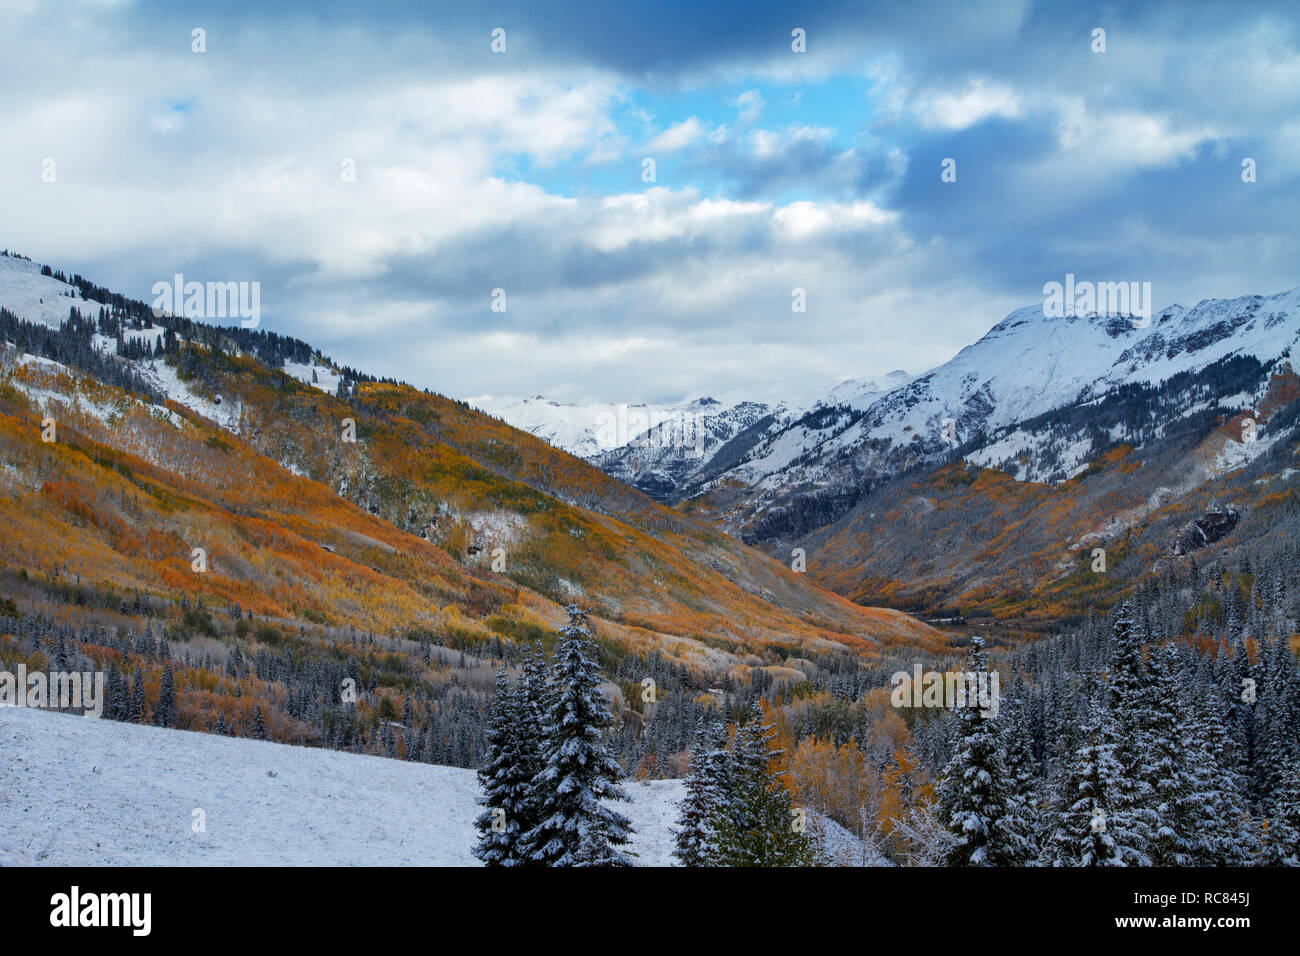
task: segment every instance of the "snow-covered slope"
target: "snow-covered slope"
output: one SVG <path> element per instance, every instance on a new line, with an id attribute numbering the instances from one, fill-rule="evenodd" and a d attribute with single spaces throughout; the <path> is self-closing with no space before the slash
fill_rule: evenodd
<path id="1" fill-rule="evenodd" d="M 469 770 L 144 726 L 20 708 L 2 708 L 0 722 L 0 861 L 64 865 L 423 865 L 472 866 L 479 790 L 474 771 Z M 631 844 L 639 865 L 671 866 L 672 830 L 684 789 L 680 780 L 625 784 L 633 802 L 619 806 L 637 829 Z M 205 831 L 195 832 L 196 811 L 202 811 Z"/>
<path id="2" fill-rule="evenodd" d="M 99 302 L 83 299 L 76 288 L 51 276 L 42 275 L 40 265 L 26 259 L 0 254 L 0 305 L 22 319 L 56 328 L 68 318 L 70 308 L 76 308 L 81 315 L 93 319 L 103 305 Z"/>
<path id="3" fill-rule="evenodd" d="M 839 382 L 824 396 L 809 407 L 813 409 L 834 406 L 865 407 L 884 393 L 905 385 L 914 378 L 904 370 L 895 370 L 878 379 L 850 379 Z"/>
<path id="4" fill-rule="evenodd" d="M 104 306 L 99 302 L 82 298 L 77 288 L 50 275 L 42 274 L 40 265 L 16 256 L 0 255 L 0 306 L 22 319 L 56 328 L 68 318 L 70 308 L 75 308 L 84 318 L 93 319 Z M 178 378 L 173 367 L 161 361 L 145 358 L 129 362 L 135 371 L 161 394 L 198 413 L 237 434 L 239 429 L 240 411 L 238 405 L 199 395 Z M 331 394 L 337 393 L 340 377 L 338 370 L 319 364 L 302 364 L 289 362 L 283 367 L 286 374 Z M 152 345 L 164 336 L 165 328 L 149 324 L 141 329 L 124 329 L 123 338 L 128 341 Z M 96 334 L 93 339 L 95 347 L 109 355 L 116 350 L 116 339 Z"/>

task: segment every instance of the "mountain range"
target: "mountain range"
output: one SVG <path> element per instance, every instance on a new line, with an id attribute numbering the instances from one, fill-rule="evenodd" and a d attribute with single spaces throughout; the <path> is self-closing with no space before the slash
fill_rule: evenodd
<path id="1" fill-rule="evenodd" d="M 587 458 L 607 472 L 786 561 L 795 547 L 808 555 L 808 573 L 854 599 L 934 609 L 938 604 L 990 609 L 1015 594 L 1017 611 L 1026 611 L 1076 559 L 1081 541 L 1113 541 L 1115 534 L 1185 510 L 1226 491 L 1232 473 L 1288 445 L 1294 436 L 1290 417 L 1272 419 L 1295 398 L 1296 378 L 1290 363 L 1300 332 L 1300 288 L 1284 292 L 1170 306 L 1152 316 L 1083 314 L 1049 317 L 1041 304 L 1016 310 L 948 362 L 913 378 L 896 372 L 880 383 L 846 383 L 804 409 L 743 403 L 717 407 L 705 421 L 719 425 L 702 450 L 653 440 L 652 433 Z M 976 519 L 989 509 L 991 485 L 1016 502 L 1001 518 L 1023 531 L 998 561 L 987 554 L 998 530 Z M 933 482 L 979 489 L 962 507 L 940 503 Z M 916 521 L 940 509 L 932 537 L 915 540 Z M 954 529 L 977 527 L 989 535 L 954 546 Z M 1068 504 L 1070 522 L 1044 520 L 1041 509 Z M 1116 471 L 1129 475 L 1140 467 L 1141 479 L 1112 480 L 1093 477 Z"/>
<path id="2" fill-rule="evenodd" d="M 226 550 L 217 594 L 271 605 L 283 621 L 311 614 L 330 627 L 442 627 L 452 605 L 485 634 L 557 623 L 566 602 L 587 602 L 621 645 L 668 640 L 681 657 L 741 659 L 753 647 L 842 646 L 872 651 L 901 642 L 942 647 L 947 639 L 914 617 L 955 619 L 954 611 L 1036 627 L 1115 601 L 1155 569 L 1188 525 L 1229 504 L 1242 516 L 1229 545 L 1266 518 L 1259 490 L 1291 488 L 1297 379 L 1289 362 L 1300 332 L 1300 290 L 1169 306 L 1153 315 L 1046 315 L 1042 305 L 1017 309 L 945 364 L 924 373 L 841 382 L 812 403 L 723 402 L 707 396 L 668 404 L 568 406 L 543 399 L 467 404 L 340 366 L 307 342 L 152 313 L 144 304 L 14 255 L 0 256 L 0 301 L 11 330 L 2 374 L 11 434 L 5 472 L 15 524 L 30 523 L 35 503 L 82 530 L 44 541 L 36 564 L 48 573 L 66 565 L 69 544 L 91 549 L 114 589 L 179 585 L 196 519 L 178 520 L 167 495 L 194 497 Z M 299 565 L 311 587 L 289 575 L 267 588 L 241 522 L 269 522 L 284 535 L 275 541 L 329 557 Z M 140 516 L 119 537 L 173 535 L 174 549 L 145 548 L 149 568 L 122 561 L 103 496 L 139 501 Z M 319 593 L 361 573 L 381 575 L 373 596 L 327 605 Z M 55 458 L 32 425 L 52 411 L 68 441 Z M 1111 552 L 1106 587 L 1078 569 L 1098 546 Z M 437 607 L 411 611 L 437 592 Z M 89 326 L 70 330 L 69 313 Z"/>

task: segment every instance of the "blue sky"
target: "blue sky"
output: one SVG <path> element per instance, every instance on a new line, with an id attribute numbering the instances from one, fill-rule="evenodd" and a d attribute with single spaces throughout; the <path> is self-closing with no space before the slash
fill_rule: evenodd
<path id="1" fill-rule="evenodd" d="M 1156 306 L 1300 286 L 1300 29 L 1295 4 L 1273 3 L 471 3 L 173 3 L 4 0 L 0 28 L 0 244 L 147 299 L 156 280 L 260 281 L 264 325 L 317 343 L 340 361 L 460 397 L 546 395 L 562 401 L 664 401 L 705 394 L 770 400 L 815 396 L 840 379 L 936 366 L 1068 272 L 1097 281 L 1152 281 Z M 956 160 L 957 182 L 940 181 L 943 159 Z M 1243 158 L 1256 160 L 1257 181 L 1241 182 Z M 793 289 L 805 290 L 807 312 L 790 311 Z M 493 29 L 505 29 L 506 52 L 490 50 Z M 506 290 L 506 312 L 489 309 L 495 288 Z M 57 161 L 55 182 L 40 181 L 44 159 Z M 792 29 L 805 31 L 806 53 L 791 50 Z M 205 30 L 206 51 L 192 51 L 193 29 Z M 1094 51 L 1094 29 L 1105 29 L 1106 51 Z M 655 181 L 643 181 L 644 160 L 655 160 Z"/>

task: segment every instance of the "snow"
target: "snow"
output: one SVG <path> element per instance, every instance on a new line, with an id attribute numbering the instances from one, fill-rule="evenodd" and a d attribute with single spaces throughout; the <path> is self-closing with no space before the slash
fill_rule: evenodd
<path id="1" fill-rule="evenodd" d="M 0 830 L 0 860 L 61 865 L 278 865 L 479 865 L 470 852 L 478 838 L 472 822 L 481 811 L 476 774 L 470 770 L 130 724 L 22 708 L 2 708 L 0 716 Z M 673 825 L 684 790 L 682 781 L 625 782 L 632 803 L 617 805 L 637 829 L 630 844 L 639 865 L 672 865 Z M 207 832 L 193 833 L 194 810 L 203 810 Z"/>
<path id="2" fill-rule="evenodd" d="M 539 396 L 516 401 L 483 398 L 470 401 L 484 411 L 501 419 L 514 427 L 527 431 L 555 447 L 581 458 L 588 459 L 622 446 L 656 423 L 677 417 L 689 406 L 691 402 L 623 405 L 606 403 L 562 404 Z"/>
<path id="3" fill-rule="evenodd" d="M 837 384 L 824 396 L 813 404 L 811 408 L 839 405 L 844 405 L 857 409 L 865 408 L 885 393 L 905 385 L 914 377 L 902 370 L 895 370 L 879 379 L 848 379 Z"/>
<path id="4" fill-rule="evenodd" d="M 49 276 L 41 275 L 39 264 L 9 256 L 0 256 L 0 305 L 22 319 L 56 328 L 68 318 L 70 308 L 75 307 L 83 317 L 95 318 L 103 304 L 82 298 L 74 287 Z"/>
<path id="5" fill-rule="evenodd" d="M 761 492 L 751 504 L 756 513 L 790 489 L 824 484 L 847 453 L 857 455 L 859 468 L 887 468 L 886 455 L 920 437 L 928 454 L 944 451 L 939 432 L 946 417 L 956 421 L 959 441 L 983 429 L 991 445 L 968 456 L 979 463 L 994 463 L 1027 449 L 1032 465 L 1017 477 L 1043 480 L 1032 464 L 1035 453 L 1051 444 L 1061 452 L 1061 470 L 1068 476 L 1086 467 L 1087 450 L 1077 436 L 1013 432 L 1015 425 L 1045 412 L 1098 399 L 1117 387 L 1129 383 L 1157 384 L 1179 373 L 1199 370 L 1231 355 L 1252 355 L 1265 362 L 1295 352 L 1300 342 L 1300 292 L 1299 288 L 1273 295 L 1206 300 L 1189 309 L 1174 304 L 1153 316 L 1149 326 L 1139 327 L 1121 317 L 1091 315 L 1048 318 L 1041 303 L 1016 310 L 948 362 L 916 378 L 879 393 L 852 397 L 853 384 L 838 385 L 826 403 L 846 400 L 859 414 L 811 428 L 799 415 L 755 445 L 741 463 L 712 479 L 707 487 L 721 487 L 737 481 Z M 1238 465 L 1256 450 L 1231 449 L 1219 467 Z M 1225 407 L 1253 404 L 1250 394 L 1223 397 Z"/>
<path id="6" fill-rule="evenodd" d="M 286 362 L 283 369 L 290 376 L 306 384 L 312 385 L 322 391 L 332 395 L 337 394 L 338 386 L 342 376 L 334 370 L 323 365 Z M 317 378 L 313 382 L 313 372 Z"/>
<path id="7" fill-rule="evenodd" d="M 167 398 L 208 419 L 228 431 L 238 435 L 241 410 L 239 403 L 234 400 L 223 400 L 220 404 L 191 390 L 179 377 L 176 370 L 164 361 L 155 359 L 133 363 L 133 367 L 147 382 Z"/>

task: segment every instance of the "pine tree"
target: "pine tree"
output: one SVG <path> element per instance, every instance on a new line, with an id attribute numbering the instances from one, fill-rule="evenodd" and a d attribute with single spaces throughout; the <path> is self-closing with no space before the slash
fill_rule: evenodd
<path id="1" fill-rule="evenodd" d="M 267 732 L 261 706 L 260 704 L 255 707 L 252 725 L 251 735 L 253 739 L 262 740 L 267 740 Z"/>
<path id="2" fill-rule="evenodd" d="M 1186 866 L 1192 862 L 1195 851 L 1194 832 L 1199 823 L 1187 811 L 1197 808 L 1191 799 L 1195 791 L 1187 764 L 1190 746 L 1184 735 L 1189 719 L 1179 701 L 1181 690 L 1175 676 L 1179 663 L 1172 643 L 1151 654 L 1152 694 L 1151 702 L 1150 747 L 1143 765 L 1151 785 L 1152 802 L 1150 808 L 1155 826 L 1147 849 L 1153 866 Z"/>
<path id="3" fill-rule="evenodd" d="M 523 836 L 524 852 L 534 863 L 551 866 L 630 866 L 630 858 L 617 848 L 626 845 L 631 830 L 630 821 L 600 801 L 629 799 L 617 785 L 623 771 L 610 754 L 602 732 L 612 724 L 612 715 L 600 685 L 602 681 L 596 661 L 596 647 L 589 639 L 585 612 L 573 604 L 566 609 L 569 616 L 552 663 L 552 694 L 545 724 L 547 761 L 533 783 L 537 790 L 540 822 Z"/>
<path id="4" fill-rule="evenodd" d="M 686 795 L 681 805 L 674 855 L 684 866 L 717 866 L 720 859 L 716 823 L 722 813 L 728 788 L 727 778 L 729 755 L 725 747 L 725 726 L 718 720 L 704 723 L 699 728 L 692 754 L 690 774 L 686 782 Z"/>
<path id="5" fill-rule="evenodd" d="M 727 779 L 728 785 L 725 803 L 714 824 L 718 835 L 718 861 L 725 866 L 791 867 L 817 865 L 819 856 L 818 847 L 799 824 L 807 818 L 796 812 L 792 795 L 779 774 L 772 774 L 768 763 L 782 754 L 770 746 L 775 734 L 772 724 L 766 722 L 760 704 L 754 703 L 746 722 L 738 729 Z"/>
<path id="6" fill-rule="evenodd" d="M 1031 865 L 1039 855 L 1038 835 L 1041 824 L 1040 796 L 1041 788 L 1024 698 L 1018 697 L 1003 706 L 999 721 L 1007 775 L 1007 812 L 995 825 L 993 842 L 1000 865 L 1010 866 Z"/>
<path id="7" fill-rule="evenodd" d="M 1111 637 L 1112 651 L 1109 662 L 1108 700 L 1116 731 L 1114 755 L 1122 770 L 1109 795 L 1108 819 L 1112 830 L 1125 836 L 1117 844 L 1127 865 L 1150 865 L 1148 849 L 1160 822 L 1154 808 L 1156 802 L 1155 783 L 1159 770 L 1148 762 L 1154 746 L 1155 725 L 1158 721 L 1153 701 L 1155 695 L 1153 678 L 1145 663 L 1142 639 L 1135 623 L 1132 604 L 1125 602 L 1117 611 Z"/>
<path id="8" fill-rule="evenodd" d="M 479 844 L 473 851 L 475 856 L 489 866 L 518 866 L 523 861 L 518 840 L 524 831 L 518 807 L 526 801 L 532 786 L 532 775 L 521 749 L 520 719 L 524 705 L 519 693 L 512 685 L 503 668 L 498 673 L 496 689 L 487 736 L 487 755 L 478 775 L 484 793 L 479 803 L 487 809 L 475 820 L 475 826 L 481 835 Z"/>
<path id="9" fill-rule="evenodd" d="M 154 715 L 154 723 L 161 727 L 173 727 L 176 719 L 176 703 L 174 685 L 174 676 L 172 667 L 169 662 L 164 668 L 158 705 Z"/>
<path id="10" fill-rule="evenodd" d="M 983 715 L 969 694 L 964 706 L 955 708 L 960 737 L 952 757 L 945 768 L 938 790 L 938 817 L 956 838 L 944 861 L 950 866 L 1003 866 L 1026 857 L 1026 849 L 1006 827 L 1012 808 L 1008 787 L 1009 777 L 1001 742 L 993 719 Z M 982 638 L 974 636 L 967 660 L 967 673 L 978 680 L 987 680 L 988 666 Z"/>
<path id="11" fill-rule="evenodd" d="M 523 834 L 529 832 L 542 821 L 541 809 L 542 793 L 533 783 L 546 766 L 547 746 L 545 726 L 551 700 L 545 654 L 539 642 L 524 659 L 518 683 L 518 707 L 516 717 L 516 732 L 521 775 L 528 783 L 528 787 L 517 796 L 515 810 Z M 533 865 L 529 859 L 522 859 L 520 865 Z"/>
<path id="12" fill-rule="evenodd" d="M 1130 858 L 1144 859 L 1132 852 L 1132 833 L 1125 828 L 1123 817 L 1115 818 L 1114 805 L 1121 790 L 1123 770 L 1116 756 L 1117 744 L 1116 725 L 1108 709 L 1093 701 L 1083 731 L 1083 741 L 1058 784 L 1052 807 L 1047 816 L 1047 829 L 1043 847 L 1043 862 L 1055 866 L 1125 866 Z"/>
<path id="13" fill-rule="evenodd" d="M 145 699 L 144 678 L 141 666 L 137 665 L 132 680 L 132 687 L 129 707 L 127 713 L 127 720 L 131 722 L 140 722 L 144 719 L 146 703 Z"/>
<path id="14" fill-rule="evenodd" d="M 1221 866 L 1247 865 L 1250 861 L 1252 836 L 1249 817 L 1246 810 L 1242 778 L 1235 770 L 1228 754 L 1231 741 L 1220 715 L 1218 695 L 1208 690 L 1197 699 L 1188 731 L 1188 763 L 1192 789 L 1179 809 L 1192 843 L 1192 865 Z"/>
<path id="15" fill-rule="evenodd" d="M 1300 766 L 1293 764 L 1286 770 L 1278 787 L 1264 810 L 1265 822 L 1261 850 L 1258 859 L 1258 865 L 1300 867 Z"/>

